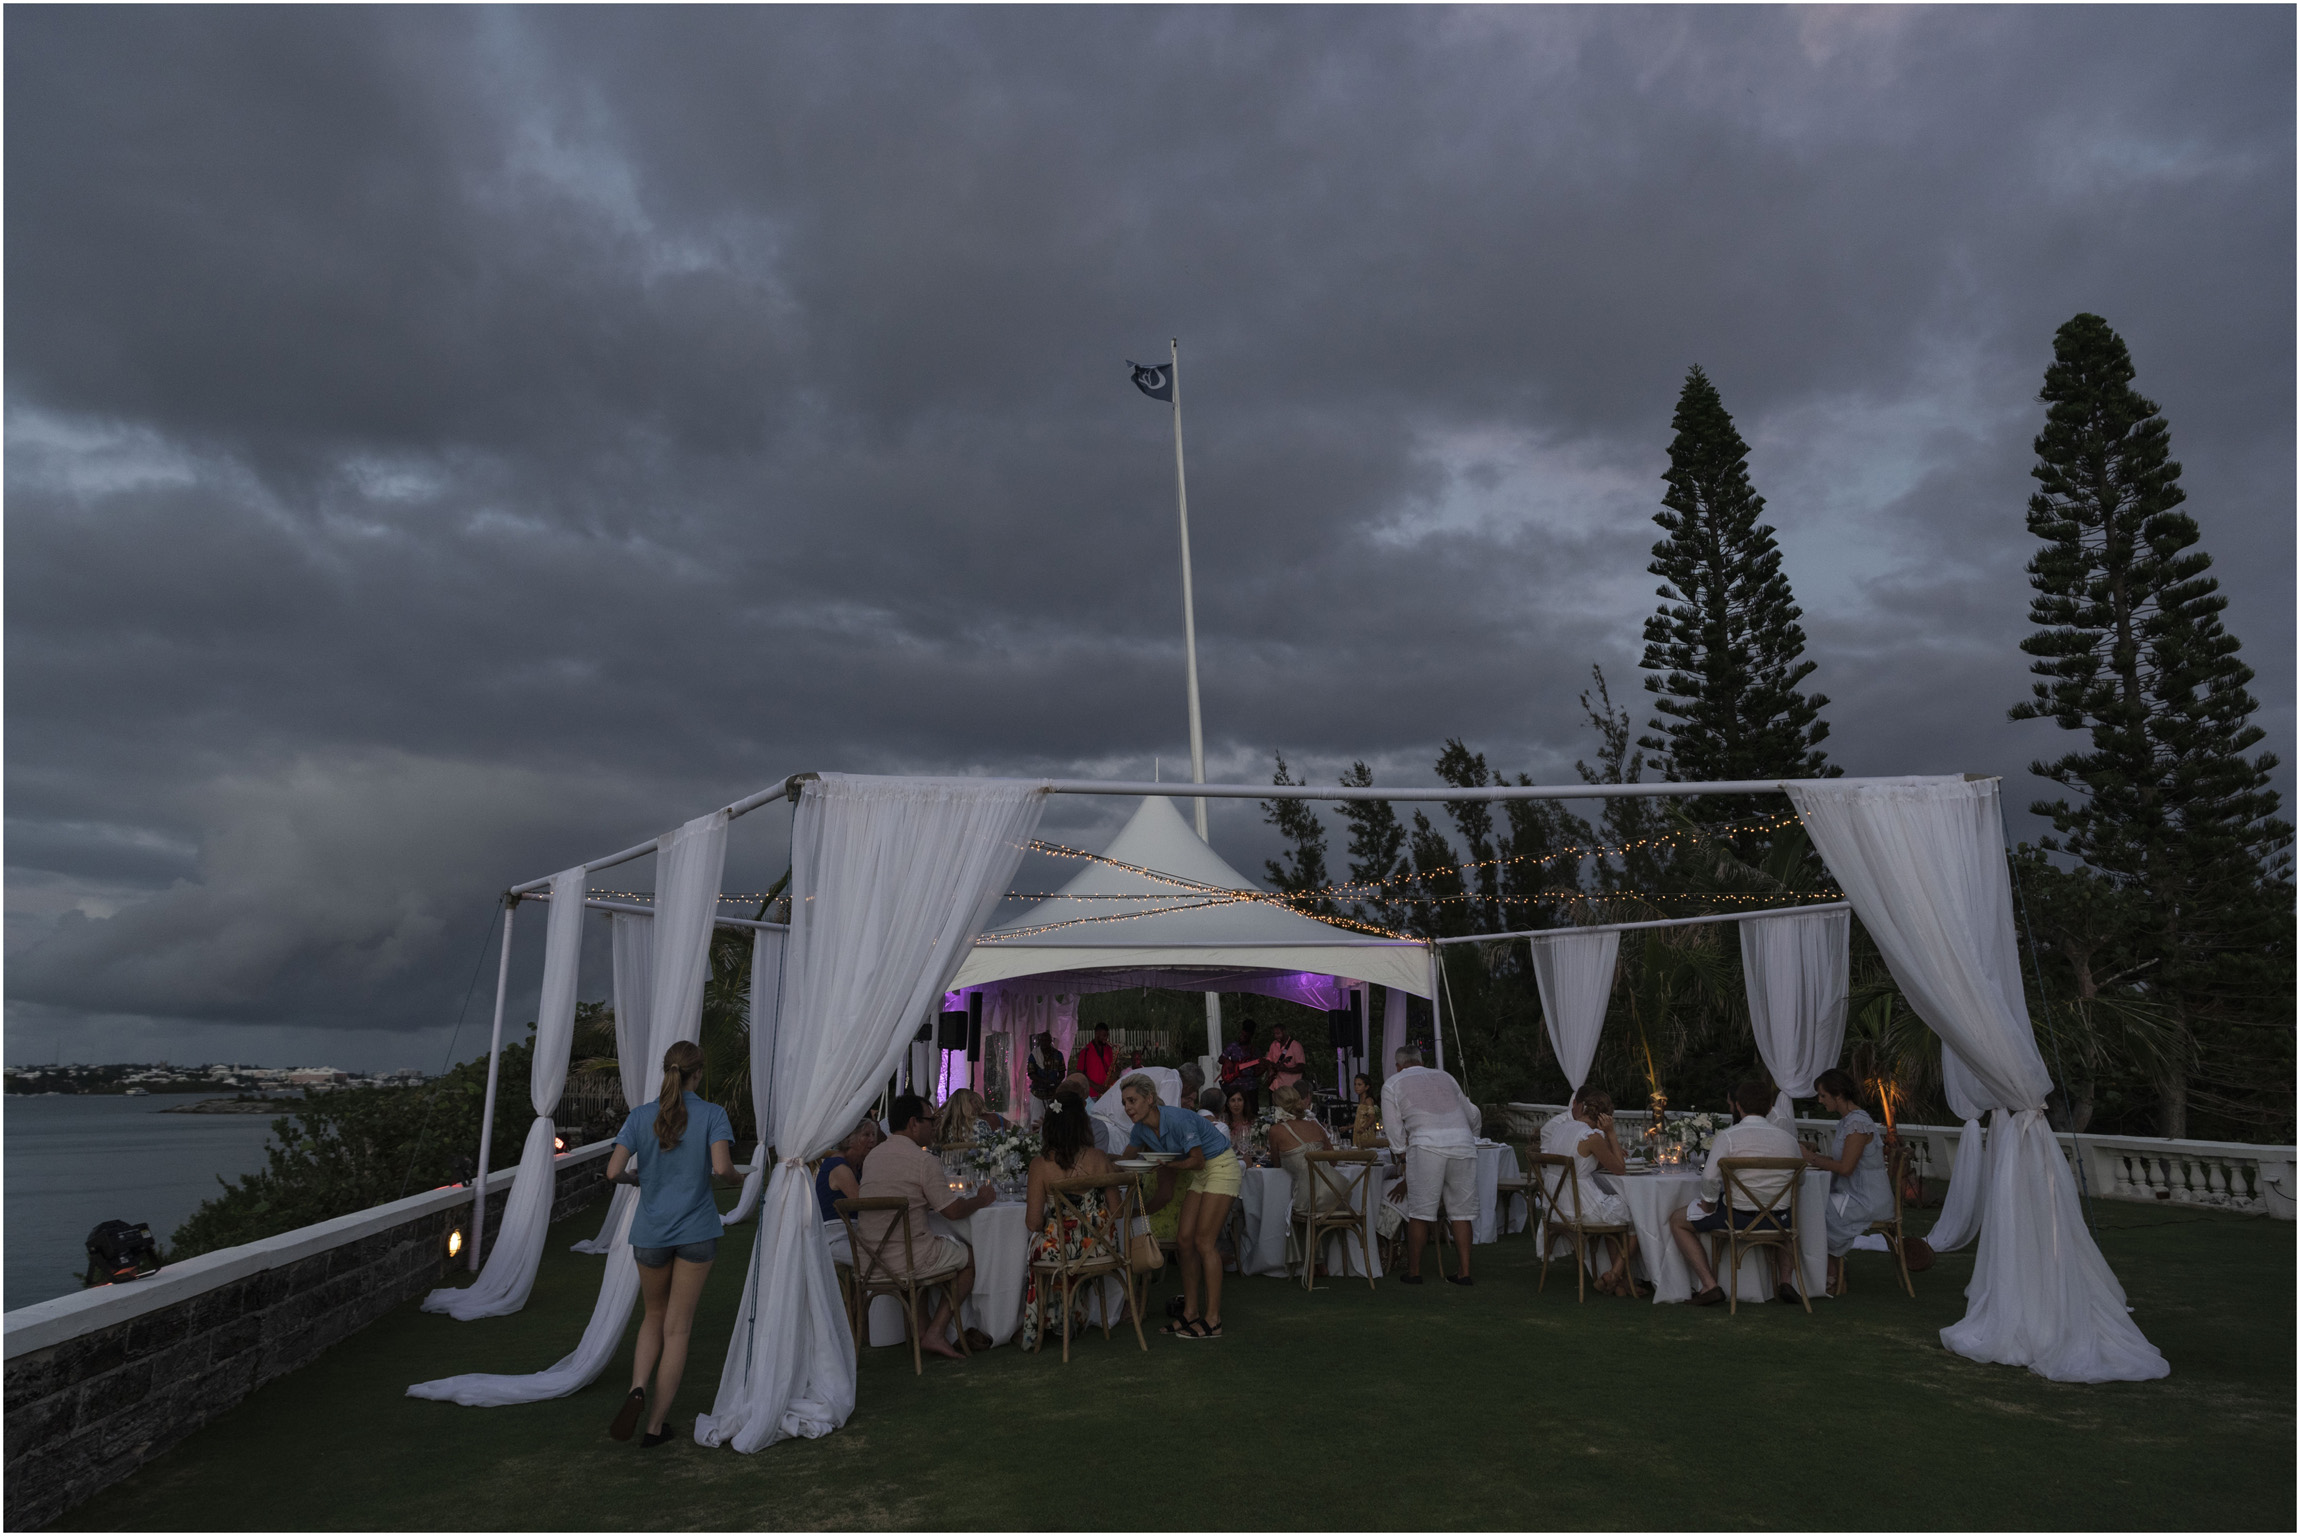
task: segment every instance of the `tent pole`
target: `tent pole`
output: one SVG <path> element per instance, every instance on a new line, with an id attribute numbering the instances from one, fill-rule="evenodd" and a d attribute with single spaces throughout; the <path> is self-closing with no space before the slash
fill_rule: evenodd
<path id="1" fill-rule="evenodd" d="M 1205 783 L 1202 720 L 1195 644 L 1194 591 L 1187 517 L 1186 482 L 1178 359 L 1178 338 L 1170 338 L 1171 384 L 1177 481 L 1177 503 L 1184 605 L 1187 694 L 1193 784 Z M 1204 994 L 1209 1058 L 1218 1061 L 1223 1048 L 1220 994 L 1211 992 Z M 1195 830 L 1201 842 L 1208 840 L 1208 817 L 1205 799 L 1194 799 Z"/>
<path id="2" fill-rule="evenodd" d="M 479 1148 L 477 1158 L 472 1225 L 467 1264 L 472 1271 L 480 1269 L 485 1238 L 487 1180 L 489 1172 L 492 1127 L 500 1061 L 501 1037 L 505 1010 L 509 959 L 517 900 L 515 896 L 506 897 L 503 938 L 500 956 Z"/>
<path id="3" fill-rule="evenodd" d="M 1428 947 L 1428 971 L 1432 1014 L 1434 1063 L 1438 1071 L 1445 1071 L 1441 1007 L 1439 962 L 1435 942 Z"/>

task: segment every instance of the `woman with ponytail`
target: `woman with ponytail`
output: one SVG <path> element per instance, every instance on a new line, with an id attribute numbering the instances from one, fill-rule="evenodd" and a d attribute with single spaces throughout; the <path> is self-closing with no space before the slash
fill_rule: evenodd
<path id="1" fill-rule="evenodd" d="M 659 1101 L 634 1108 L 618 1134 L 606 1174 L 610 1181 L 635 1185 L 641 1194 L 628 1236 L 641 1276 L 644 1313 L 636 1345 L 631 1388 L 609 1432 L 614 1439 L 629 1440 L 646 1405 L 650 1378 L 656 1391 L 642 1446 L 656 1446 L 671 1437 L 665 1421 L 683 1374 L 696 1306 L 713 1261 L 722 1224 L 712 1190 L 712 1178 L 734 1182 L 731 1122 L 723 1109 L 698 1097 L 704 1059 L 697 1044 L 680 1040 L 665 1052 Z"/>

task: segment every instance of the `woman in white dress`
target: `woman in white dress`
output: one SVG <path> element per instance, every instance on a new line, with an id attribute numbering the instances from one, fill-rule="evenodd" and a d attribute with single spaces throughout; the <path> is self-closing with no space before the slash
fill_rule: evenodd
<path id="1" fill-rule="evenodd" d="M 1289 1085 L 1272 1090 L 1272 1102 L 1278 1117 L 1268 1130 L 1267 1145 L 1292 1180 L 1293 1204 L 1297 1216 L 1306 1216 L 1313 1208 L 1313 1192 L 1318 1210 L 1339 1209 L 1340 1202 L 1325 1181 L 1313 1181 L 1307 1160 L 1308 1152 L 1332 1150 L 1332 1139 L 1324 1126 L 1308 1113 L 1303 1093 L 1297 1086 Z"/>
<path id="2" fill-rule="evenodd" d="M 1594 1176 L 1599 1170 L 1618 1175 L 1626 1172 L 1626 1161 L 1615 1132 L 1611 1097 L 1600 1090 L 1586 1088 L 1575 1095 L 1566 1115 L 1555 1116 L 1542 1127 L 1541 1152 L 1574 1158 L 1580 1218 L 1586 1223 L 1629 1224 L 1628 1210 L 1618 1197 L 1598 1186 Z M 1595 1277 L 1594 1286 L 1602 1292 L 1627 1297 L 1650 1294 L 1650 1287 L 1635 1283 L 1628 1267 L 1637 1247 L 1634 1231 L 1598 1239 L 1599 1246 L 1611 1245 L 1616 1255 L 1613 1266 Z M 1562 1172 L 1550 1172 L 1544 1198 L 1554 1216 L 1569 1219 L 1574 1215 Z"/>
<path id="3" fill-rule="evenodd" d="M 1815 1080 L 1816 1095 L 1824 1108 L 1839 1117 L 1824 1154 L 1808 1146 L 1802 1150 L 1809 1165 L 1832 1174 L 1830 1193 L 1824 1207 L 1828 1261 L 1827 1293 L 1839 1294 L 1843 1287 L 1843 1258 L 1874 1221 L 1892 1218 L 1893 1196 L 1882 1152 L 1883 1131 L 1858 1101 L 1858 1084 L 1844 1071 L 1830 1068 Z"/>

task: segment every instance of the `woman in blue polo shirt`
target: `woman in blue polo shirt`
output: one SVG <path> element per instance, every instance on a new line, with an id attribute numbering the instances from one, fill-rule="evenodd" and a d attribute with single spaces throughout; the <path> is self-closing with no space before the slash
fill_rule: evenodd
<path id="1" fill-rule="evenodd" d="M 1181 1200 L 1177 1230 L 1178 1258 L 1184 1286 L 1185 1316 L 1160 1331 L 1184 1339 L 1221 1338 L 1221 1261 L 1216 1242 L 1242 1185 L 1243 1169 L 1225 1131 L 1190 1109 L 1162 1105 L 1156 1081 L 1138 1072 L 1121 1083 L 1121 1102 L 1133 1125 L 1128 1150 L 1170 1153 L 1177 1159 L 1165 1167 L 1180 1177 Z"/>
<path id="2" fill-rule="evenodd" d="M 641 1195 L 628 1238 L 640 1271 L 644 1313 L 635 1348 L 632 1386 L 609 1432 L 614 1439 L 629 1440 L 646 1405 L 648 1380 L 654 1378 L 655 1400 L 642 1446 L 660 1445 L 671 1436 L 664 1423 L 683 1374 L 695 1310 L 713 1261 L 722 1224 L 712 1189 L 712 1179 L 734 1180 L 731 1124 L 723 1109 L 698 1097 L 704 1059 L 697 1044 L 681 1041 L 666 1050 L 659 1101 L 634 1108 L 617 1136 L 606 1174 L 610 1181 L 637 1185 Z"/>

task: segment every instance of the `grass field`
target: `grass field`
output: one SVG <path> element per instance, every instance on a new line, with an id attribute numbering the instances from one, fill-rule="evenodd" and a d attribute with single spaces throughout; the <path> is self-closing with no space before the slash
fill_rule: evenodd
<path id="1" fill-rule="evenodd" d="M 2295 1517 L 2294 1227 L 2287 1223 L 2102 1203 L 2101 1244 L 2173 1374 L 2155 1383 L 2069 1386 L 1947 1354 L 1936 1331 L 1960 1315 L 1970 1255 L 1945 1255 L 1908 1300 L 1879 1254 L 1855 1255 L 1852 1296 L 1815 1306 L 1699 1310 L 1575 1296 L 1562 1266 L 1539 1295 L 1532 1243 L 1520 1237 L 1474 1250 L 1478 1287 L 1344 1284 L 1312 1294 L 1272 1278 L 1237 1281 L 1225 1295 L 1225 1340 L 1191 1345 L 1090 1334 L 1069 1364 L 1007 1348 L 913 1376 L 907 1348 L 866 1350 L 857 1413 L 842 1432 L 745 1456 L 680 1439 L 650 1451 L 606 1439 L 626 1364 L 571 1399 L 482 1411 L 405 1398 L 405 1384 L 463 1370 L 533 1371 L 567 1352 L 590 1311 L 600 1261 L 565 1251 L 598 1224 L 596 1208 L 561 1226 L 524 1313 L 466 1325 L 404 1306 L 64 1518 L 63 1529 L 686 1529 L 952 1528 L 1049 1529 L 1750 1528 L 2293 1529 Z M 676 1423 L 710 1404 L 744 1266 L 723 1260 L 711 1279 Z"/>

